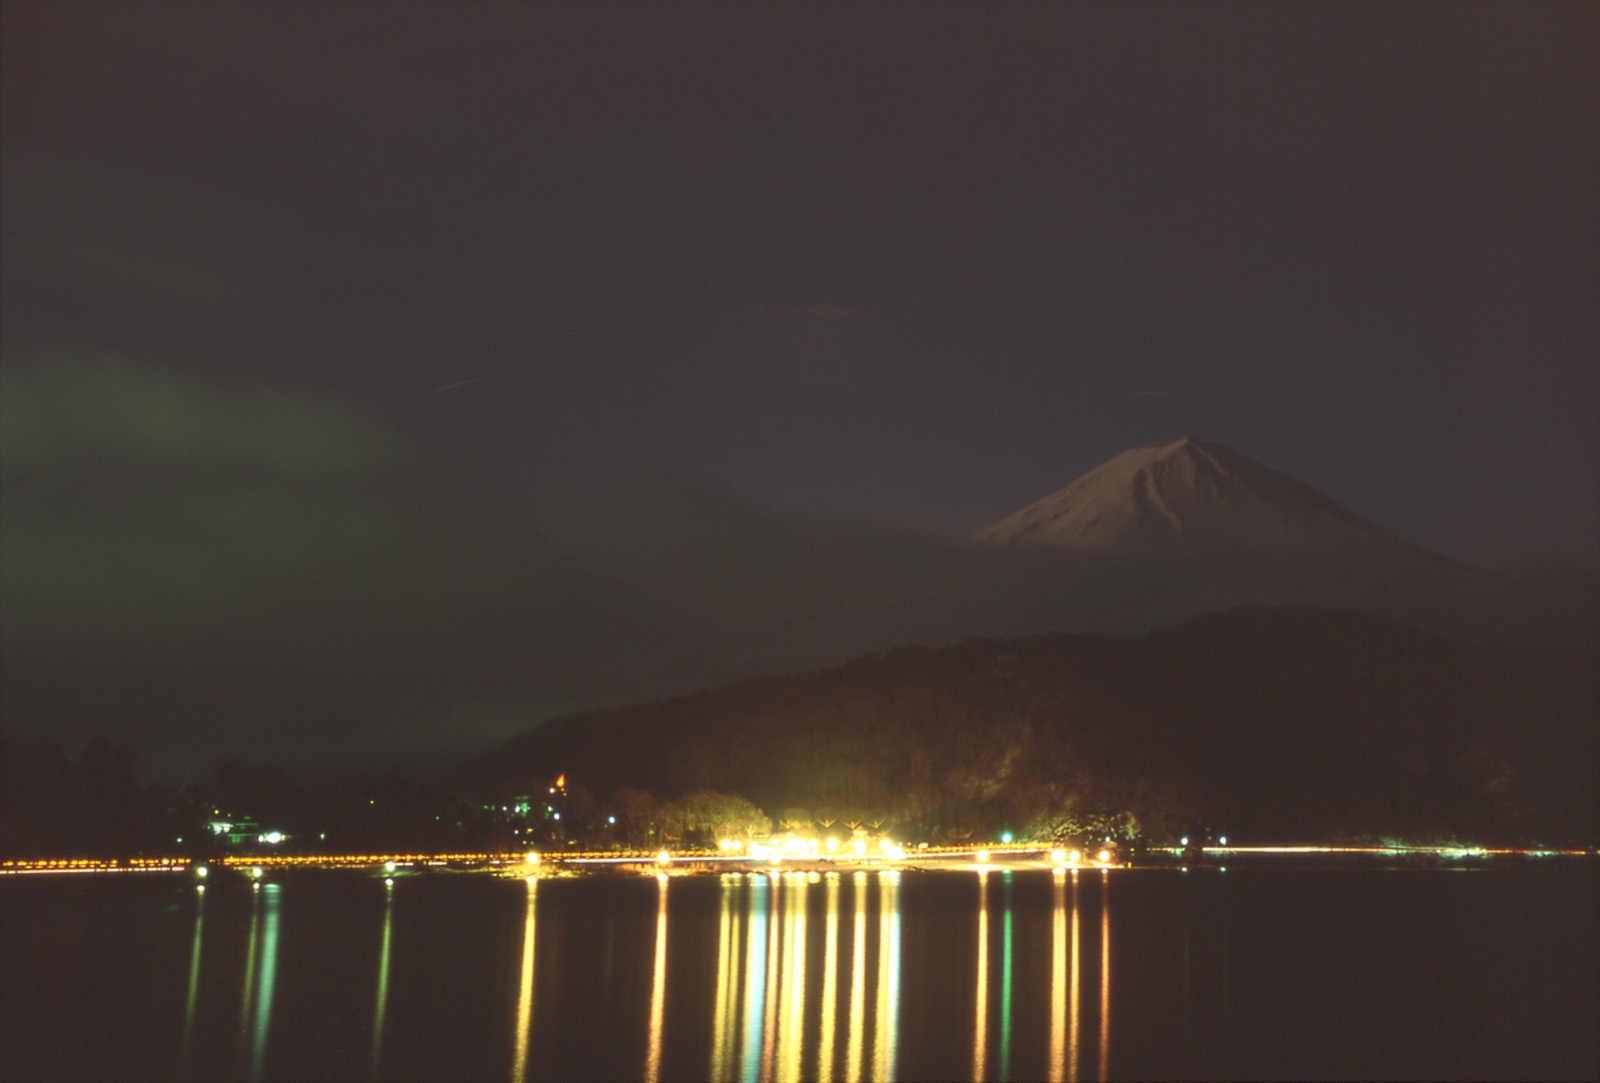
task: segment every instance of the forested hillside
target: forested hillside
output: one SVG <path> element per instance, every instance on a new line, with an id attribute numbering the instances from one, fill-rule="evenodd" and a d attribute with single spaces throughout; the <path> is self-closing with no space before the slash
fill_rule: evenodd
<path id="1" fill-rule="evenodd" d="M 486 792 L 527 792 L 558 772 L 602 798 L 623 786 L 667 798 L 702 789 L 743 795 L 781 820 L 784 810 L 864 811 L 906 837 L 930 840 L 1008 830 L 1035 837 L 1067 837 L 1105 829 L 1152 841 L 1208 831 L 1251 841 L 1397 837 L 1485 842 L 1591 840 L 1600 835 L 1600 785 L 1596 778 L 1600 671 L 1593 656 L 1440 640 L 1381 618 L 1307 609 L 1248 609 L 1207 617 L 1140 637 L 1045 636 L 1006 641 L 972 640 L 944 649 L 908 647 L 863 657 L 836 669 L 751 681 L 660 702 L 552 719 L 469 763 L 460 776 Z"/>

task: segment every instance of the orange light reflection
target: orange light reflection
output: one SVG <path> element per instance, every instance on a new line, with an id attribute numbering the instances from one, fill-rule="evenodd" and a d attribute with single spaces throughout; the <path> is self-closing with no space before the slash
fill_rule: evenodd
<path id="1" fill-rule="evenodd" d="M 1054 873 L 1054 903 L 1052 923 L 1051 1014 L 1049 1072 L 1050 1083 L 1058 1083 L 1065 1078 L 1067 949 L 1065 898 L 1065 870 L 1057 869 Z"/>
<path id="2" fill-rule="evenodd" d="M 987 1047 L 987 1027 L 988 925 L 986 872 L 978 871 L 978 943 L 976 973 L 974 1036 L 972 1060 L 972 1073 L 975 1083 L 985 1078 Z"/>
<path id="3" fill-rule="evenodd" d="M 1102 871 L 1101 916 L 1100 1026 L 1098 1060 L 1098 1079 L 1103 1083 L 1109 1078 L 1110 1024 L 1110 926 L 1109 877 Z"/>
<path id="4" fill-rule="evenodd" d="M 659 1079 L 663 1032 L 667 939 L 667 897 L 669 877 L 662 875 L 657 877 L 659 894 L 652 989 L 649 1042 L 645 1071 L 646 1083 L 655 1083 Z"/>
<path id="5" fill-rule="evenodd" d="M 1067 1078 L 1074 1083 L 1080 1078 L 1080 1023 L 1081 1019 L 1080 988 L 1081 981 L 1078 879 L 1078 871 L 1071 871 L 1071 910 L 1070 969 L 1069 988 L 1070 998 Z"/>

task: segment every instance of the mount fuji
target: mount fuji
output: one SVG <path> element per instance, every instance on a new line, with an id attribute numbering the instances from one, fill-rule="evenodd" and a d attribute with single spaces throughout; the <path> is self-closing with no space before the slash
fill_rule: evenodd
<path id="1" fill-rule="evenodd" d="M 1232 448 L 1185 437 L 1172 442 L 1133 448 L 978 533 L 979 548 L 1028 565 L 1027 580 L 1040 602 L 1090 628 L 1131 631 L 1204 612 L 1240 605 L 1313 606 L 1379 613 L 1441 634 L 1537 641 L 1590 641 L 1595 635 L 1590 591 L 1577 591 L 1571 599 L 1536 592 L 1507 575 L 1461 563 L 1390 534 L 1305 483 L 1254 461 Z"/>
<path id="2" fill-rule="evenodd" d="M 907 643 L 953 643 L 972 636 L 1001 638 L 1057 632 L 1137 635 L 1203 614 L 1245 606 L 1308 606 L 1376 613 L 1446 636 L 1542 642 L 1589 642 L 1594 622 L 1582 603 L 1593 593 L 1537 596 L 1511 576 L 1457 562 L 1387 532 L 1312 487 L 1226 446 L 1187 438 L 1130 450 L 978 533 L 960 538 L 790 519 L 683 485 L 639 484 L 612 513 L 601 513 L 587 492 L 553 522 L 568 527 L 562 545 L 584 563 L 692 616 L 717 639 L 716 657 L 734 659 L 711 680 L 835 664 L 846 657 Z M 573 532 L 588 513 L 590 529 Z"/>
<path id="3" fill-rule="evenodd" d="M 1076 552 L 1088 556 L 1118 555 L 1185 560 L 1248 557 L 1359 557 L 1364 564 L 1399 564 L 1470 573 L 1470 569 L 1390 535 L 1306 484 L 1252 460 L 1231 448 L 1186 437 L 1170 443 L 1137 447 L 1110 460 L 1060 490 L 1029 505 L 980 532 L 983 541 Z"/>

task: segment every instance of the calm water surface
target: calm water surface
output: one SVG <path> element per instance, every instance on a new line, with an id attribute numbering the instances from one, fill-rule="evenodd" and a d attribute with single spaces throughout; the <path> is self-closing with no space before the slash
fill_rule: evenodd
<path id="1" fill-rule="evenodd" d="M 254 886 L 240 879 L 214 879 L 204 891 L 179 879 L 13 877 L 0 884 L 0 1072 L 5 1078 L 979 1080 L 1174 1078 L 1600 1078 L 1600 878 L 1592 864 L 1535 871 L 1306 870 L 852 873 L 529 881 L 460 874 L 382 878 L 300 871 Z"/>

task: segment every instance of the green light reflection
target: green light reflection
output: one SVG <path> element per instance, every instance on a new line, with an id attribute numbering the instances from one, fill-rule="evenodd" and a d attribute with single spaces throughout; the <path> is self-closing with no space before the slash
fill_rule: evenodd
<path id="1" fill-rule="evenodd" d="M 196 910 L 181 1043 L 181 1057 L 183 1063 L 188 1064 L 192 1045 L 194 1016 L 199 982 L 204 920 L 205 885 L 198 885 L 196 892 Z"/>
<path id="2" fill-rule="evenodd" d="M 251 1080 L 261 1080 L 273 1005 L 278 941 L 280 884 L 270 883 L 263 888 L 264 902 L 264 926 L 261 947 L 261 959 L 258 969 L 258 986 L 255 997 L 255 1014 L 252 1037 Z"/>
<path id="3" fill-rule="evenodd" d="M 261 895 L 258 884 L 252 885 L 253 904 L 246 951 L 246 964 L 243 982 L 242 999 L 239 1017 L 238 1054 L 242 1060 L 249 1029 L 250 1011 L 254 989 L 254 976 L 256 964 L 258 932 L 261 907 Z"/>
<path id="4" fill-rule="evenodd" d="M 1012 873 L 1009 869 L 1004 874 L 1004 903 L 1002 965 L 1003 969 L 1001 1011 L 999 1080 L 1004 1083 L 1010 1079 L 1012 976 L 1013 923 L 1012 900 Z"/>
<path id="5" fill-rule="evenodd" d="M 768 878 L 763 874 L 753 874 L 750 879 L 751 893 L 747 914 L 745 993 L 745 1027 L 743 1039 L 743 1080 L 747 1083 L 755 1083 L 761 1078 L 762 1024 L 764 1017 L 766 983 L 767 945 L 772 893 Z M 758 897 L 762 913 L 758 916 L 754 911 Z"/>
<path id="6" fill-rule="evenodd" d="M 392 883 L 386 886 L 384 921 L 382 933 L 372 1032 L 372 1045 L 370 1061 L 371 1073 L 376 1076 L 380 1057 L 385 1021 L 387 990 L 389 973 L 393 898 Z"/>

